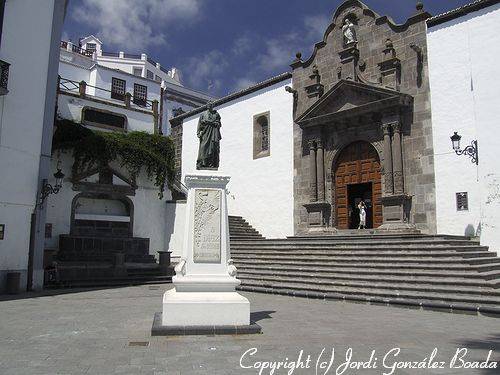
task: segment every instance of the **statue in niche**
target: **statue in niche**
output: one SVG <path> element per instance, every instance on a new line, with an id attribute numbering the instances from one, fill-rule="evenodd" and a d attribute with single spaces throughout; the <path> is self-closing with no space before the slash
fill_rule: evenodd
<path id="1" fill-rule="evenodd" d="M 200 140 L 198 157 L 196 166 L 197 170 L 208 169 L 217 169 L 219 166 L 219 159 L 221 135 L 220 131 L 221 123 L 221 118 L 217 111 L 213 109 L 213 103 L 208 103 L 207 110 L 200 115 L 197 130 L 197 136 Z"/>
<path id="2" fill-rule="evenodd" d="M 354 26 L 354 24 L 348 19 L 350 18 L 346 18 L 342 27 L 343 36 L 344 40 L 344 45 L 346 46 L 351 44 L 357 42 L 356 33 Z"/>

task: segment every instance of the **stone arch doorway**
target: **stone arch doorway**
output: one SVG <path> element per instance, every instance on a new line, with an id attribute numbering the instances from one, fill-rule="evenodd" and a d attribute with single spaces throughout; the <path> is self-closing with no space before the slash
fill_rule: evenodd
<path id="1" fill-rule="evenodd" d="M 133 203 L 127 196 L 120 194 L 94 193 L 79 193 L 73 199 L 72 204 L 70 233 L 73 235 L 107 237 L 133 237 L 134 206 Z"/>
<path id="2" fill-rule="evenodd" d="M 359 221 L 359 214 L 356 206 L 362 198 L 367 205 L 367 228 L 376 228 L 381 225 L 383 221 L 381 199 L 381 183 L 380 160 L 377 151 L 370 143 L 363 141 L 356 141 L 349 144 L 342 150 L 334 163 L 333 174 L 334 183 L 333 200 L 335 205 L 336 225 L 337 229 L 353 229 L 358 227 Z"/>

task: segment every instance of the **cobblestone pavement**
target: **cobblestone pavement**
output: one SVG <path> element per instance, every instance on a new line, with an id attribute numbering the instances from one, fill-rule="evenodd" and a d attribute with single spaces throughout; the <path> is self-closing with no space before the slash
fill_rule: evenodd
<path id="1" fill-rule="evenodd" d="M 187 374 L 270 374 L 270 370 L 259 367 L 268 365 L 267 361 L 286 361 L 287 369 L 276 369 L 274 374 L 288 374 L 292 362 L 296 363 L 302 349 L 301 365 L 290 374 L 390 374 L 392 366 L 398 361 L 402 366 L 417 365 L 428 367 L 423 369 L 396 369 L 392 374 L 500 374 L 500 369 L 470 369 L 450 368 L 450 362 L 458 348 L 468 348 L 468 352 L 462 359 L 466 361 L 485 361 L 491 349 L 491 361 L 500 360 L 500 318 L 465 315 L 382 306 L 315 300 L 263 294 L 244 293 L 251 301 L 253 316 L 263 328 L 263 335 L 226 336 L 150 337 L 150 331 L 154 312 L 161 311 L 162 293 L 172 285 L 158 285 L 83 291 L 55 291 L 53 295 L 26 295 L 19 299 L 9 300 L 0 297 L 0 375 L 44 374 Z M 348 348 L 352 348 L 352 361 L 369 361 L 372 350 L 376 350 L 370 363 L 365 363 L 366 369 L 347 369 L 342 372 Z M 445 369 L 429 368 L 432 364 L 440 366 L 443 361 Z M 334 347 L 334 357 L 330 368 L 322 368 L 330 363 Z M 437 351 L 435 358 L 429 362 L 434 347 Z M 401 348 L 398 356 L 396 352 L 391 348 Z M 403 363 L 410 361 L 425 361 L 422 363 Z M 243 366 L 252 368 L 240 368 L 240 358 Z"/>

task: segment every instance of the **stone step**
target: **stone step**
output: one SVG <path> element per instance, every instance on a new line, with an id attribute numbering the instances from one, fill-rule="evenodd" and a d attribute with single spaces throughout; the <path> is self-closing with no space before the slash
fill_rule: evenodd
<path id="1" fill-rule="evenodd" d="M 310 240 L 319 239 L 333 241 L 343 237 L 350 238 L 364 238 L 368 236 L 376 238 L 395 238 L 399 239 L 404 238 L 418 238 L 425 239 L 440 238 L 451 239 L 476 240 L 474 237 L 460 235 L 438 234 L 431 234 L 433 235 L 410 232 L 398 232 L 396 233 L 388 231 L 377 231 L 372 229 L 362 230 L 358 230 L 340 230 L 334 234 L 316 235 L 294 236 L 288 236 L 287 239 L 292 240 Z"/>
<path id="2" fill-rule="evenodd" d="M 348 282 L 351 281 L 362 281 L 378 283 L 387 283 L 395 285 L 401 285 L 398 283 L 408 283 L 426 285 L 426 284 L 435 285 L 460 285 L 460 287 L 466 286 L 496 288 L 500 285 L 495 282 L 490 282 L 484 279 L 477 273 L 473 276 L 464 277 L 460 274 L 442 274 L 438 276 L 435 274 L 401 273 L 403 274 L 385 273 L 368 274 L 362 273 L 338 273 L 327 270 L 299 270 L 253 269 L 240 267 L 238 270 L 238 277 L 245 278 L 245 277 L 270 276 L 295 280 L 302 280 L 306 282 L 310 279 L 319 279 Z"/>
<path id="3" fill-rule="evenodd" d="M 350 267 L 369 264 L 378 264 L 382 267 L 385 265 L 393 265 L 397 266 L 410 265 L 413 267 L 421 265 L 424 266 L 433 265 L 440 265 L 441 267 L 460 264 L 463 265 L 479 265 L 498 264 L 499 260 L 497 257 L 485 258 L 473 258 L 465 259 L 461 257 L 457 258 L 431 258 L 427 257 L 413 258 L 379 257 L 377 258 L 373 257 L 368 259 L 358 257 L 342 258 L 322 257 L 324 258 L 314 257 L 293 257 L 293 260 L 307 264 L 320 263 L 324 265 L 339 264 L 343 264 Z M 288 259 L 285 257 L 279 258 L 277 257 L 267 256 L 239 255 L 230 255 L 236 264 L 241 261 L 261 261 L 269 264 L 285 264 Z"/>
<path id="4" fill-rule="evenodd" d="M 357 260 L 380 259 L 390 260 L 403 259 L 409 257 L 426 261 L 434 261 L 435 258 L 463 259 L 472 258 L 489 258 L 495 254 L 488 251 L 477 251 L 461 252 L 444 250 L 442 251 L 400 251 L 396 252 L 386 251 L 354 251 L 350 250 L 346 251 L 336 251 L 332 250 L 326 251 L 309 252 L 305 251 L 285 253 L 250 253 L 235 251 L 231 252 L 232 259 L 249 259 L 247 258 L 275 260 L 286 259 L 317 260 L 334 260 L 332 259 Z"/>
<path id="5" fill-rule="evenodd" d="M 260 233 L 254 230 L 232 230 L 231 228 L 230 233 L 231 235 L 240 234 L 244 234 L 242 235 L 249 234 L 258 234 Z"/>
<path id="6" fill-rule="evenodd" d="M 420 246 L 424 245 L 433 246 L 440 245 L 449 246 L 453 245 L 462 246 L 481 246 L 478 242 L 463 240 L 446 240 L 442 239 L 428 240 L 423 241 L 414 239 L 400 240 L 401 241 L 393 240 L 388 241 L 386 240 L 368 241 L 364 240 L 349 240 L 327 241 L 312 240 L 310 241 L 294 241 L 267 239 L 253 241 L 252 243 L 244 242 L 233 242 L 234 246 L 274 247 L 288 248 L 288 249 L 300 247 L 337 246 L 343 245 L 345 246 L 362 247 L 394 245 L 399 246 L 406 246 L 413 245 Z"/>
<path id="7" fill-rule="evenodd" d="M 337 292 L 330 292 L 282 288 L 274 288 L 255 286 L 248 286 L 242 285 L 237 289 L 252 292 L 269 293 L 306 298 L 348 301 L 352 301 L 358 303 L 363 303 L 381 305 L 408 306 L 412 308 L 418 308 L 456 313 L 457 312 L 480 314 L 486 314 L 489 316 L 500 317 L 500 308 L 497 304 L 483 303 L 479 304 L 453 300 L 447 300 L 427 298 L 424 296 L 389 296 L 374 294 L 364 294 L 360 293 L 352 294 Z"/>
<path id="8" fill-rule="evenodd" d="M 345 271 L 359 272 L 368 271 L 377 272 L 386 270 L 390 272 L 401 270 L 401 272 L 417 271 L 428 272 L 437 272 L 440 274 L 448 271 L 453 272 L 461 272 L 468 271 L 472 274 L 485 274 L 489 272 L 493 273 L 500 271 L 500 259 L 485 265 L 471 265 L 467 263 L 441 263 L 437 264 L 431 263 L 425 264 L 403 263 L 365 263 L 361 265 L 355 264 L 355 267 L 351 264 L 347 262 L 307 262 L 291 260 L 285 260 L 278 263 L 260 260 L 248 259 L 239 259 L 237 263 L 237 267 L 253 267 L 259 269 L 266 269 L 270 267 L 297 268 L 309 269 L 307 268 L 328 269 L 334 271 Z"/>
<path id="9" fill-rule="evenodd" d="M 250 246 L 246 247 L 240 246 L 231 246 L 231 252 L 234 253 L 272 254 L 316 254 L 338 252 L 361 252 L 365 251 L 373 252 L 384 251 L 396 253 L 405 252 L 456 252 L 460 253 L 479 252 L 486 252 L 490 254 L 495 254 L 494 252 L 490 252 L 486 246 L 442 246 L 377 246 L 367 248 L 365 247 L 339 246 L 328 247 L 324 246 L 320 247 L 305 247 L 288 249 L 286 248 L 260 247 L 254 247 Z"/>
<path id="10" fill-rule="evenodd" d="M 238 272 L 248 272 L 253 271 L 258 272 L 263 271 L 292 272 L 317 273 L 328 273 L 335 276 L 350 275 L 397 276 L 412 277 L 433 277 L 438 279 L 445 278 L 459 278 L 488 280 L 496 277 L 500 277 L 500 270 L 494 271 L 479 272 L 464 266 L 458 269 L 436 268 L 424 268 L 420 269 L 412 267 L 409 268 L 395 267 L 390 268 L 386 267 L 339 267 L 311 266 L 300 264 L 296 265 L 284 264 L 275 265 L 262 263 L 258 264 L 251 262 L 238 262 Z"/>
<path id="11" fill-rule="evenodd" d="M 372 283 L 337 283 L 325 281 L 308 282 L 281 280 L 274 279 L 270 280 L 266 279 L 259 279 L 241 278 L 243 287 L 260 287 L 272 289 L 287 289 L 305 291 L 311 291 L 327 293 L 334 293 L 354 295 L 370 295 L 374 296 L 424 299 L 471 303 L 487 304 L 500 307 L 500 292 L 494 293 L 486 289 L 482 290 L 467 288 L 421 288 L 406 284 L 397 288 L 393 286 L 375 285 Z"/>
<path id="12" fill-rule="evenodd" d="M 83 280 L 79 280 L 50 284 L 44 286 L 45 289 L 74 288 L 108 287 L 121 286 L 143 285 L 158 284 L 168 284 L 172 282 L 172 276 L 154 276 L 148 277 L 138 276 L 136 277 L 130 277 L 119 279 L 105 279 Z"/>
<path id="13" fill-rule="evenodd" d="M 231 243 L 234 241 L 241 241 L 245 242 L 249 240 L 261 240 L 265 238 L 245 220 L 239 216 L 234 216 L 230 215 L 229 218 L 229 230 Z"/>

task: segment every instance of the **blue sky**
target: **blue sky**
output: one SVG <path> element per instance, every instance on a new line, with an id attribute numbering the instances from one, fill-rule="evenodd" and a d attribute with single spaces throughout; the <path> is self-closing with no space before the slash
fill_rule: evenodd
<path id="1" fill-rule="evenodd" d="M 62 39 L 76 41 L 81 37 L 91 34 L 98 36 L 104 43 L 103 50 L 113 52 L 144 53 L 168 68 L 174 66 L 181 70 L 184 85 L 219 96 L 238 90 L 290 69 L 289 64 L 297 51 L 301 51 L 304 57 L 309 57 L 315 42 L 320 40 L 335 9 L 341 4 L 342 0 L 70 0 Z M 365 0 L 368 6 L 381 15 L 388 15 L 398 22 L 403 22 L 415 12 L 415 0 Z M 435 15 L 470 2 L 472 0 L 426 0 L 424 9 Z"/>

